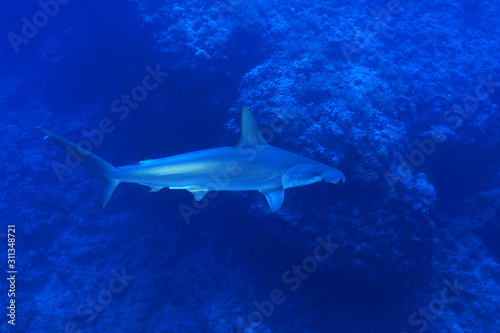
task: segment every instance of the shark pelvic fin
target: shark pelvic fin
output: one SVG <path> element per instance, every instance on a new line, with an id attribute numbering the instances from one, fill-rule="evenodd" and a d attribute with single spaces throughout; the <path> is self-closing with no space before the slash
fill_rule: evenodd
<path id="1" fill-rule="evenodd" d="M 241 117 L 241 123 L 240 138 L 237 144 L 233 146 L 233 148 L 249 146 L 263 145 L 267 145 L 267 144 L 262 135 L 256 122 L 254 117 L 248 108 L 246 106 L 242 108 Z"/>
<path id="2" fill-rule="evenodd" d="M 284 188 L 281 184 L 280 186 L 260 190 L 261 193 L 264 194 L 271 210 L 274 213 L 280 209 L 282 205 L 284 198 Z"/>
<path id="3" fill-rule="evenodd" d="M 198 201 L 202 200 L 203 198 L 209 191 L 204 189 L 188 189 L 188 191 L 192 193 L 195 199 Z"/>

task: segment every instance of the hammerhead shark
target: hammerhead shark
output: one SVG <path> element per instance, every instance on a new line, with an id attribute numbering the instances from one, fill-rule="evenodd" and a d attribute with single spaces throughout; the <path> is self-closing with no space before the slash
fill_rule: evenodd
<path id="1" fill-rule="evenodd" d="M 284 198 L 284 189 L 311 184 L 324 180 L 331 183 L 340 184 L 346 182 L 342 172 L 334 168 L 294 153 L 271 146 L 265 140 L 252 114 L 247 107 L 243 107 L 241 115 L 241 124 L 240 139 L 236 145 L 202 150 L 156 159 L 144 159 L 137 164 L 124 166 L 117 168 L 80 146 L 41 127 L 37 127 L 43 134 L 65 150 L 84 165 L 101 184 L 101 207 L 105 207 L 119 183 L 136 183 L 150 187 L 152 192 L 165 188 L 174 189 L 184 189 L 190 191 L 198 202 L 210 191 L 238 191 L 257 190 L 264 194 L 273 213 L 281 208 Z"/>

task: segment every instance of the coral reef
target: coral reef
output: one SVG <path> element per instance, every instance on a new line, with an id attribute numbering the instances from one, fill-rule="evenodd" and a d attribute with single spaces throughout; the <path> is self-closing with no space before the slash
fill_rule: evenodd
<path id="1" fill-rule="evenodd" d="M 19 54 L 2 52 L 0 98 L 2 110 L 0 168 L 4 181 L 0 208 L 5 222 L 17 224 L 19 280 L 17 327 L 26 332 L 419 332 L 497 332 L 500 325 L 500 248 L 498 244 L 500 208 L 500 113 L 499 6 L 493 1 L 287 1 L 193 0 L 182 3 L 168 0 L 67 3 L 28 43 L 19 45 Z M 118 166 L 137 162 L 142 154 L 154 157 L 236 143 L 239 129 L 239 112 L 247 104 L 262 128 L 270 129 L 269 143 L 343 170 L 348 182 L 341 186 L 323 183 L 287 190 L 282 210 L 271 215 L 263 196 L 257 192 L 221 193 L 186 224 L 177 206 L 194 202 L 189 192 L 172 190 L 149 194 L 146 189 L 122 184 L 105 210 L 98 209 L 99 184 L 82 168 L 68 165 L 65 153 L 41 138 L 35 126 L 44 126 L 77 142 L 106 118 L 115 126 L 92 150 Z M 169 75 L 124 116 L 113 108 L 113 100 L 126 98 L 148 73 L 145 68 L 158 66 Z M 7 31 L 21 31 L 21 16 L 31 17 L 39 8 L 13 8 L 13 17 L 2 21 Z M 315 249 L 328 241 L 336 244 L 334 252 L 321 247 L 329 257 L 322 261 Z M 0 330 L 8 332 L 11 326 L 3 319 Z"/>

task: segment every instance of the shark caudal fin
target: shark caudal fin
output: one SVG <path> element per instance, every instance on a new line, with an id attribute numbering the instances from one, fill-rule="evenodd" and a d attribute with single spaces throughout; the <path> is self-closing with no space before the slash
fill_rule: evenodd
<path id="1" fill-rule="evenodd" d="M 116 168 L 101 158 L 72 142 L 45 129 L 41 127 L 37 127 L 45 136 L 45 138 L 49 138 L 54 142 L 65 150 L 70 154 L 84 166 L 88 169 L 91 174 L 98 179 L 101 185 L 101 207 L 103 207 L 107 204 L 115 189 L 120 182 L 118 179 L 118 172 Z"/>

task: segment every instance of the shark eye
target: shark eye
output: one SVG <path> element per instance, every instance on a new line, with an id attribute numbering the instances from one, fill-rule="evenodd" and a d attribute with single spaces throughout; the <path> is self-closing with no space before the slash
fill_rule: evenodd
<path id="1" fill-rule="evenodd" d="M 341 179 L 338 181 L 338 184 L 342 184 L 344 181 L 345 180 Z"/>

